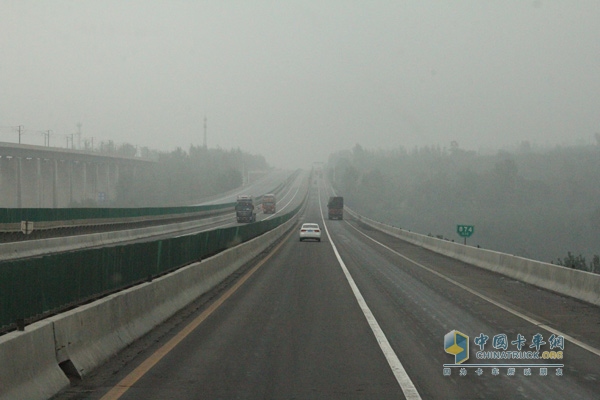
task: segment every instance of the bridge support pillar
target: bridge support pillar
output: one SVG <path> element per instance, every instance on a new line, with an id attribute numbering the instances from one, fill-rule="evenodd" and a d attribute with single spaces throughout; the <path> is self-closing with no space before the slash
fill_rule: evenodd
<path id="1" fill-rule="evenodd" d="M 43 205 L 43 188 L 42 181 L 41 164 L 42 160 L 38 157 L 36 160 L 36 175 L 37 197 L 37 207 L 42 209 Z"/>
<path id="2" fill-rule="evenodd" d="M 58 208 L 58 160 L 51 160 L 53 161 L 53 165 L 52 186 L 52 207 L 54 208 Z"/>
<path id="3" fill-rule="evenodd" d="M 19 156 L 15 159 L 16 161 L 16 167 L 15 169 L 16 175 L 15 177 L 16 183 L 17 208 L 22 208 L 22 160 Z"/>

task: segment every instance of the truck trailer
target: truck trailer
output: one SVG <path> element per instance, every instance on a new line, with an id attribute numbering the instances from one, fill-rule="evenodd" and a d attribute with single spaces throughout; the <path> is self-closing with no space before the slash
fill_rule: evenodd
<path id="1" fill-rule="evenodd" d="M 235 208 L 236 214 L 236 218 L 238 223 L 243 222 L 256 222 L 256 214 L 254 210 L 255 209 L 252 196 L 248 195 L 238 195 Z"/>
<path id="2" fill-rule="evenodd" d="M 327 205 L 328 209 L 328 219 L 332 220 L 335 219 L 343 220 L 343 197 L 330 197 Z"/>
<path id="3" fill-rule="evenodd" d="M 265 214 L 274 214 L 276 211 L 276 198 L 275 194 L 266 194 L 263 196 L 262 203 L 262 209 Z"/>

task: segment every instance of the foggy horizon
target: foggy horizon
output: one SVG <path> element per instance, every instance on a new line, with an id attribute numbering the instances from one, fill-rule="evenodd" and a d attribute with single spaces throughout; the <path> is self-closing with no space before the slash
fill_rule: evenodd
<path id="1" fill-rule="evenodd" d="M 357 143 L 368 149 L 410 148 L 432 145 L 447 147 L 454 141 L 467 150 L 484 150 L 518 145 L 523 140 L 537 146 L 595 142 L 594 135 L 600 131 L 600 117 L 595 106 L 600 103 L 600 24 L 600 7 L 594 2 L 503 1 L 426 2 L 296 1 L 277 3 L 262 1 L 211 1 L 49 2 L 0 0 L 0 47 L 2 51 L 0 109 L 0 141 L 17 143 L 19 137 L 12 127 L 24 125 L 23 144 L 44 145 L 44 137 L 37 132 L 53 130 L 52 144 L 63 148 L 66 136 L 77 132 L 77 123 L 82 123 L 82 140 L 113 141 L 165 151 L 202 145 L 206 117 L 208 148 L 237 149 L 264 156 L 271 166 L 293 168 L 307 166 L 314 161 L 327 161 L 329 154 L 351 148 Z"/>

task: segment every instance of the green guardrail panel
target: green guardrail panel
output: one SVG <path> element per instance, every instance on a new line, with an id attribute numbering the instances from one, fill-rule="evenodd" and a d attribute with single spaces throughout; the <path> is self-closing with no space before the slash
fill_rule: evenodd
<path id="1" fill-rule="evenodd" d="M 126 218 L 169 215 L 219 210 L 226 208 L 233 207 L 236 203 L 227 203 L 211 205 L 169 207 L 116 208 L 0 208 L 0 224 L 7 223 L 19 223 L 22 221 L 46 222 L 80 220 L 107 219 Z M 295 171 L 286 181 L 282 183 L 271 191 L 276 192 L 281 189 L 297 175 L 299 171 Z"/>
<path id="2" fill-rule="evenodd" d="M 193 213 L 207 211 L 213 211 L 233 207 L 235 203 L 222 203 L 224 204 L 193 206 L 175 207 L 121 208 L 0 208 L 0 223 L 18 223 L 22 221 L 35 221 L 39 222 L 62 221 L 92 219 L 108 219 L 171 215 L 178 214 Z"/>
<path id="3" fill-rule="evenodd" d="M 196 234 L 163 240 L 76 251 L 22 260 L 0 262 L 0 331 L 5 330 L 18 319 L 29 320 L 45 314 L 55 312 L 111 292 L 119 290 L 199 260 L 256 237 L 284 223 L 299 211 L 300 206 L 286 214 L 260 222 L 202 232 Z"/>

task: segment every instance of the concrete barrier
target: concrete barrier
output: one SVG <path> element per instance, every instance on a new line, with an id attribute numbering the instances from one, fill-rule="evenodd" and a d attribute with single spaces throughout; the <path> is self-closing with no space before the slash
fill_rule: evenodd
<path id="1" fill-rule="evenodd" d="M 192 221 L 127 230 L 106 232 L 93 234 L 71 236 L 0 244 L 0 261 L 8 260 L 18 258 L 38 256 L 55 252 L 61 252 L 102 245 L 106 246 L 120 242 L 124 240 L 132 240 L 155 235 L 166 234 L 192 228 L 201 227 L 209 223 L 220 222 L 229 220 L 234 221 L 235 214 L 228 214 L 203 219 L 196 221 Z"/>
<path id="2" fill-rule="evenodd" d="M 80 376 L 86 375 L 119 351 L 146 333 L 200 296 L 214 287 L 277 240 L 283 234 L 295 224 L 296 217 L 285 224 L 261 236 L 202 261 L 183 268 L 148 283 L 143 284 L 51 318 L 55 329 L 56 351 L 58 363 L 70 360 Z"/>
<path id="3" fill-rule="evenodd" d="M 354 218 L 371 227 L 416 245 L 446 256 L 483 268 L 490 270 L 527 283 L 600 306 L 600 275 L 524 258 L 504 253 L 467 246 L 453 242 L 411 232 L 364 217 L 345 206 L 346 211 Z"/>
<path id="4" fill-rule="evenodd" d="M 53 323 L 49 321 L 41 321 L 28 326 L 24 332 L 11 332 L 0 337 L 0 400 L 28 400 L 47 399 L 69 385 L 69 380 L 62 371 L 56 361 L 54 339 Z"/>
<path id="5" fill-rule="evenodd" d="M 172 273 L 148 282 L 28 326 L 24 332 L 12 332 L 0 337 L 0 400 L 26 399 L 30 400 L 47 399 L 69 385 L 69 380 L 58 364 L 63 363 L 69 366 L 70 372 L 84 376 L 121 350 L 187 305 L 217 285 L 247 262 L 257 256 L 295 225 L 298 217 L 296 216 L 285 224 L 256 238 L 211 257 L 178 270 Z"/>

